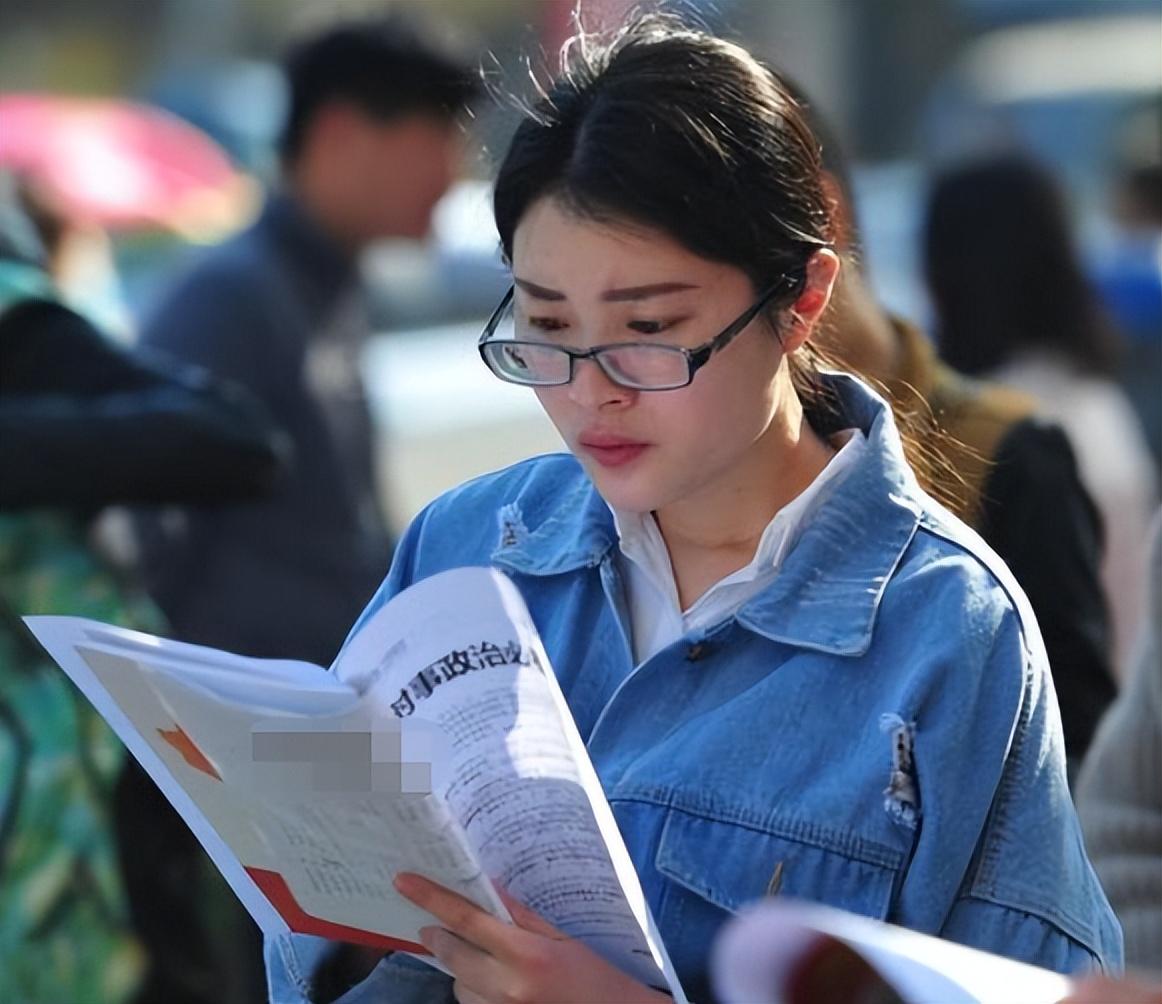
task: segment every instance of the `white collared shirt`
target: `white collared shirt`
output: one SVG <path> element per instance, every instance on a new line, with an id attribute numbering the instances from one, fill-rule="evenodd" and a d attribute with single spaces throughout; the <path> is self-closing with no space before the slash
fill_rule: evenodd
<path id="1" fill-rule="evenodd" d="M 686 610 L 681 610 L 677 587 L 666 545 L 652 514 L 612 510 L 619 539 L 622 572 L 626 584 L 634 659 L 639 664 L 690 632 L 717 624 L 729 617 L 774 580 L 785 557 L 797 541 L 807 520 L 855 465 L 866 447 L 867 439 L 861 430 L 848 430 L 838 435 L 847 441 L 808 487 L 775 514 L 764 530 L 751 562 L 715 583 Z"/>

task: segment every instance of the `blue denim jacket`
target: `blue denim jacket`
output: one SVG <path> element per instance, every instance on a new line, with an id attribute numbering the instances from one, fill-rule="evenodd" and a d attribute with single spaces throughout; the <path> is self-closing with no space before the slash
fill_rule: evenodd
<path id="1" fill-rule="evenodd" d="M 678 641 L 635 668 L 610 512 L 572 456 L 540 457 L 465 484 L 432 503 L 411 525 L 370 611 L 410 583 L 450 567 L 487 563 L 506 570 L 523 593 L 604 786 L 670 955 L 692 1001 L 705 1001 L 708 946 L 728 915 L 749 901 L 772 894 L 814 900 L 1064 972 L 1122 965 L 1122 934 L 1085 854 L 1066 783 L 1060 718 L 1041 637 L 1028 603 L 1007 570 L 982 541 L 921 491 L 904 459 L 889 409 L 854 378 L 835 377 L 847 424 L 863 428 L 871 448 L 806 526 L 775 582 L 727 621 Z M 452 1000 L 448 978 L 409 959 L 389 957 L 342 1004 Z M 273 1000 L 308 1001 L 309 975 L 327 943 L 296 935 L 267 943 Z"/>

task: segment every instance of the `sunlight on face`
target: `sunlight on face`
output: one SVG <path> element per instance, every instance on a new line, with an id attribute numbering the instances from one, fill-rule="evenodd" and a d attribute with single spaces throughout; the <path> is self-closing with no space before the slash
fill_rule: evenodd
<path id="1" fill-rule="evenodd" d="M 790 434 L 781 418 L 791 389 L 783 352 L 767 321 L 757 320 L 700 370 L 687 388 L 655 392 L 630 390 L 613 384 L 591 360 L 578 361 L 572 384 L 537 390 L 541 404 L 604 498 L 616 509 L 646 512 L 683 502 L 727 507 L 740 491 L 758 490 L 777 472 L 784 439 Z M 542 339 L 580 350 L 620 342 L 656 341 L 690 348 L 709 340 L 750 306 L 757 294 L 749 278 L 740 269 L 699 257 L 663 233 L 634 226 L 614 226 L 577 218 L 552 198 L 542 198 L 529 208 L 515 231 L 513 250 L 517 308 Z"/>

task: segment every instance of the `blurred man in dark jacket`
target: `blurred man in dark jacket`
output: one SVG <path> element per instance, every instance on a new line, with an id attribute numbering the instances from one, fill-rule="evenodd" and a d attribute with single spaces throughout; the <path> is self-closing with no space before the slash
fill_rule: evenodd
<path id="1" fill-rule="evenodd" d="M 138 515 L 138 539 L 149 591 L 170 621 L 176 638 L 251 656 L 301 659 L 327 666 L 389 565 L 392 550 L 376 491 L 373 430 L 360 372 L 361 354 L 369 331 L 358 267 L 359 252 L 379 238 L 423 238 L 434 207 L 455 177 L 462 151 L 461 113 L 478 88 L 474 75 L 411 24 L 391 17 L 339 25 L 295 44 L 284 61 L 291 99 L 281 142 L 282 178 L 256 222 L 240 236 L 212 250 L 169 290 L 145 324 L 142 343 L 242 384 L 259 398 L 293 441 L 295 462 L 274 493 L 261 501 L 228 507 L 188 506 Z M 165 858 L 166 875 L 145 864 L 126 873 L 140 928 L 153 953 L 180 967 L 188 958 L 186 939 L 173 917 L 188 909 L 182 884 L 201 857 L 191 834 L 140 771 L 118 790 L 120 825 L 136 833 L 142 859 Z M 254 983 L 262 978 L 258 931 L 245 921 L 248 960 Z M 157 984 L 154 999 L 172 1001 L 178 988 Z M 227 902 L 224 915 L 240 908 Z"/>
<path id="2" fill-rule="evenodd" d="M 359 367 L 368 325 L 358 273 L 359 252 L 378 238 L 422 238 L 429 228 L 432 209 L 456 176 L 463 138 L 458 117 L 477 90 L 473 75 L 409 24 L 391 18 L 342 24 L 292 47 L 285 63 L 291 103 L 281 142 L 282 182 L 251 229 L 212 251 L 172 287 L 146 322 L 142 342 L 237 381 L 259 397 L 294 441 L 296 464 L 279 491 L 261 504 L 206 510 L 189 508 L 140 523 L 150 589 L 182 639 L 259 657 L 290 657 L 327 665 L 390 564 L 390 544 L 376 491 L 372 426 Z"/>

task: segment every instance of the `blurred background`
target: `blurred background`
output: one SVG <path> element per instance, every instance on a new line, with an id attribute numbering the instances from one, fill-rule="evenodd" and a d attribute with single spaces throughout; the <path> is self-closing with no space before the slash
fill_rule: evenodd
<path id="1" fill-rule="evenodd" d="M 1114 182 L 1129 168 L 1162 160 L 1162 6 L 1155 0 L 718 0 L 683 5 L 797 77 L 830 119 L 851 159 L 866 260 L 874 287 L 889 307 L 925 326 L 931 322 L 917 266 L 917 233 L 928 180 L 939 166 L 982 150 L 1023 149 L 1052 167 L 1066 187 L 1088 274 L 1127 341 L 1126 381 L 1157 460 L 1161 444 L 1162 267 L 1156 235 L 1139 233 L 1119 216 Z M 6 0 L 0 11 L 0 161 L 27 171 L 46 203 L 63 202 L 76 226 L 59 248 L 66 296 L 128 341 L 159 288 L 189 256 L 249 222 L 275 169 L 274 142 L 285 100 L 275 61 L 292 33 L 340 16 L 392 5 L 291 0 Z M 498 96 L 481 104 L 471 128 L 479 154 L 437 211 L 434 232 L 425 244 L 382 245 L 366 261 L 378 332 L 366 355 L 368 385 L 383 435 L 381 478 L 391 521 L 398 529 L 435 493 L 470 476 L 558 443 L 530 394 L 492 379 L 475 355 L 475 337 L 506 282 L 490 217 L 488 177 L 518 114 L 505 95 L 530 93 L 527 60 L 550 69 L 571 26 L 572 0 L 424 0 L 416 5 L 475 53 Z M 115 101 L 65 130 L 66 157 L 31 150 L 61 105 L 37 106 L 45 96 L 101 97 Z M 581 0 L 587 26 L 615 20 L 630 4 L 616 0 Z"/>

